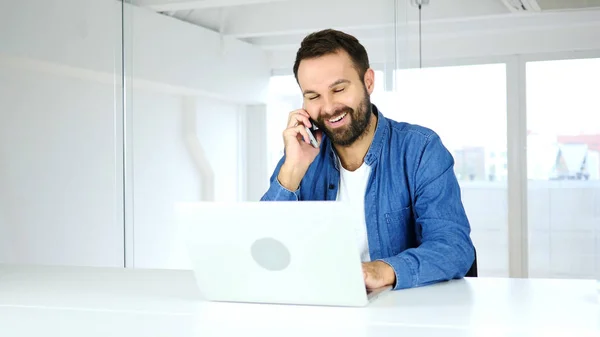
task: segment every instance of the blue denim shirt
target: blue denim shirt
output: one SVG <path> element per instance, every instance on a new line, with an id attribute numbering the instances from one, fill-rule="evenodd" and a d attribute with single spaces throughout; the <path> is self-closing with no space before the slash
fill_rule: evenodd
<path id="1" fill-rule="evenodd" d="M 365 213 L 370 259 L 384 261 L 393 267 L 396 277 L 395 290 L 420 286 L 465 276 L 474 261 L 474 249 L 470 236 L 470 225 L 462 205 L 460 188 L 453 169 L 454 159 L 434 131 L 421 126 L 386 119 L 374 104 L 373 111 L 378 117 L 374 138 L 364 160 L 371 169 L 365 196 Z M 336 200 L 340 175 L 338 158 L 330 141 L 324 135 L 319 153 L 309 168 L 296 191 L 290 191 L 283 187 L 277 179 L 279 170 L 285 159 L 285 154 L 278 164 L 270 180 L 270 187 L 260 200 L 272 201 Z"/>

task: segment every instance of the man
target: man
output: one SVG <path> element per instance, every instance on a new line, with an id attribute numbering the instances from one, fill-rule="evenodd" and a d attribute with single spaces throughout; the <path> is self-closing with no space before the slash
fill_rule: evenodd
<path id="1" fill-rule="evenodd" d="M 369 99 L 374 87 L 374 71 L 370 68 L 367 53 L 357 39 L 342 32 L 328 29 L 308 35 L 302 42 L 294 66 L 294 73 L 303 95 L 304 108 L 290 112 L 287 127 L 283 132 L 285 151 L 271 178 L 270 187 L 261 200 L 336 200 L 348 202 L 361 212 L 362 225 L 357 230 L 357 240 L 361 255 L 366 288 L 375 288 L 390 285 L 395 289 L 415 287 L 464 276 L 474 262 L 474 249 L 470 237 L 470 226 L 462 204 L 459 186 L 453 170 L 453 159 L 436 133 L 424 127 L 394 121 L 385 117 Z M 305 126 L 310 127 L 313 121 L 319 129 L 315 134 L 320 148 L 311 146 Z"/>

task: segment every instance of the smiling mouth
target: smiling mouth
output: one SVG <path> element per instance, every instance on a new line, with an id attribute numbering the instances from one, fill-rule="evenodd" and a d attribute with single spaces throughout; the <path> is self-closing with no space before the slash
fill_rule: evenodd
<path id="1" fill-rule="evenodd" d="M 347 114 L 347 112 L 344 112 L 343 114 L 335 118 L 329 119 L 328 121 L 333 124 L 336 123 L 340 122 Z"/>

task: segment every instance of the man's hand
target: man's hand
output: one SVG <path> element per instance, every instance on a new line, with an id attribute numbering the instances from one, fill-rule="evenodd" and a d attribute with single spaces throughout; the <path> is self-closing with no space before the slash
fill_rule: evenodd
<path id="1" fill-rule="evenodd" d="M 381 261 L 375 261 L 371 262 L 362 263 L 362 266 L 365 284 L 367 289 L 374 289 L 390 285 L 394 285 L 396 280 L 395 277 L 395 273 L 392 267 L 386 263 Z"/>
<path id="2" fill-rule="evenodd" d="M 297 189 L 302 179 L 308 168 L 320 151 L 319 148 L 314 148 L 310 143 L 310 139 L 305 128 L 311 126 L 310 117 L 307 111 L 302 109 L 292 111 L 289 115 L 287 127 L 283 132 L 283 137 L 286 156 L 286 159 L 280 170 L 278 177 L 279 182 L 288 189 L 293 191 Z M 320 145 L 322 138 L 322 133 L 319 129 L 314 135 Z"/>

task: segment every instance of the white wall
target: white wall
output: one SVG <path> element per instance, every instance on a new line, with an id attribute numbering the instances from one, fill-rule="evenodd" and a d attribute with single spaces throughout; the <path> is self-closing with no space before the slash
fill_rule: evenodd
<path id="1" fill-rule="evenodd" d="M 0 5 L 0 55 L 9 56 L 21 59 L 27 59 L 48 62 L 52 64 L 72 67 L 82 70 L 87 70 L 110 75 L 114 75 L 120 47 L 120 9 L 116 2 L 99 0 L 63 0 L 57 1 L 35 0 L 23 0 L 21 1 L 3 1 Z"/>
<path id="2" fill-rule="evenodd" d="M 244 200 L 254 201 L 258 201 L 268 189 L 269 185 L 269 179 L 272 174 L 269 170 L 268 163 L 268 153 L 267 110 L 267 105 L 253 105 L 246 107 L 245 122 L 247 127 L 244 137 L 243 151 L 245 151 L 245 166 L 243 168 L 246 185 Z"/>
<path id="3" fill-rule="evenodd" d="M 217 33 L 170 18 L 125 4 L 126 38 L 125 42 L 128 108 L 132 108 L 127 124 L 130 141 L 127 162 L 134 164 L 127 180 L 133 184 L 131 208 L 126 210 L 131 227 L 125 227 L 123 217 L 121 114 L 121 2 L 100 0 L 28 0 L 1 3 L 0 8 L 0 263 L 25 263 L 124 266 L 124 231 L 128 232 L 127 251 L 135 254 L 134 264 L 151 267 L 177 267 L 183 264 L 171 220 L 171 201 L 198 200 L 203 184 L 197 173 L 198 168 L 183 140 L 181 109 L 183 96 L 203 97 L 197 102 L 199 141 L 207 144 L 207 156 L 216 173 L 215 194 L 217 200 L 238 198 L 237 162 L 239 157 L 237 131 L 239 104 L 260 103 L 270 74 L 263 51 L 246 44 L 230 39 L 221 40 Z"/>
<path id="4" fill-rule="evenodd" d="M 2 118 L 0 131 L 0 263 L 72 264 L 76 265 L 123 266 L 123 226 L 118 195 L 122 193 L 117 156 L 122 155 L 115 141 L 115 124 L 113 88 L 108 85 L 4 66 L 0 68 L 0 78 L 11 84 L 0 91 L 0 110 Z M 202 200 L 202 177 L 184 140 L 183 97 L 140 89 L 133 92 L 132 139 L 133 233 L 134 266 L 144 268 L 188 268 L 187 257 L 174 221 L 173 204 L 177 202 Z M 238 200 L 238 177 L 240 142 L 237 125 L 243 111 L 238 105 L 204 97 L 196 97 L 197 138 L 215 175 L 215 201 Z"/>
<path id="5" fill-rule="evenodd" d="M 126 4 L 123 16 L 125 23 L 125 38 L 126 66 L 134 68 L 138 85 L 160 86 L 163 90 L 167 90 L 212 96 L 243 102 L 263 102 L 269 74 L 267 58 L 263 51 L 248 44 L 231 38 L 221 39 L 218 33 L 152 12 L 148 10 Z M 57 1 L 35 0 L 2 2 L 0 7 L 0 54 L 49 62 L 55 65 L 64 65 L 101 74 L 114 75 L 115 69 L 120 70 L 121 49 L 121 1 L 91 0 L 63 0 Z"/>
<path id="6" fill-rule="evenodd" d="M 215 201 L 234 201 L 238 200 L 238 186 L 239 182 L 238 171 L 239 161 L 238 154 L 240 150 L 239 145 L 238 125 L 239 114 L 245 112 L 241 107 L 216 100 L 202 99 L 197 101 L 197 110 L 198 118 L 196 122 L 199 141 L 203 145 L 206 155 L 214 171 L 215 177 Z"/>
<path id="7" fill-rule="evenodd" d="M 228 101 L 235 101 L 239 103 L 259 103 L 265 100 L 270 70 L 266 53 L 258 48 L 230 37 L 222 38 L 218 33 L 173 18 L 158 14 L 150 10 L 127 5 L 124 15 L 126 27 L 125 47 L 126 63 L 130 63 L 137 82 L 159 83 L 163 88 L 167 87 L 181 93 L 186 92 L 192 95 L 210 96 Z"/>
<path id="8" fill-rule="evenodd" d="M 119 204 L 121 194 L 118 145 L 115 136 L 116 132 L 114 79 L 117 26 L 118 18 L 112 3 L 104 1 L 38 1 L 3 2 L 0 6 L 0 244 L 0 262 L 17 263 L 123 266 L 123 227 Z"/>
<path id="9" fill-rule="evenodd" d="M 115 137 L 114 95 L 112 85 L 70 78 L 12 66 L 0 60 L 0 263 L 68 264 L 72 265 L 123 266 L 123 227 L 118 203 L 121 192 Z"/>
<path id="10" fill-rule="evenodd" d="M 193 159 L 194 148 L 190 148 L 184 138 L 187 121 L 184 114 L 184 97 L 160 93 L 138 90 L 134 92 L 133 113 L 133 196 L 134 268 L 190 268 L 182 235 L 175 222 L 174 205 L 179 202 L 206 201 L 202 196 L 203 176 Z M 240 114 L 238 105 L 203 97 L 195 97 L 196 136 L 214 175 L 214 201 L 235 201 L 238 197 L 238 142 L 237 125 Z"/>
<path id="11" fill-rule="evenodd" d="M 131 149 L 133 159 L 132 163 L 133 205 L 133 246 L 134 266 L 148 266 L 167 265 L 179 260 L 177 247 L 178 243 L 172 219 L 172 203 L 178 201 L 196 201 L 200 199 L 202 181 L 186 148 L 183 136 L 183 122 L 180 97 L 160 93 L 135 90 L 133 97 L 133 141 Z"/>
<path id="12" fill-rule="evenodd" d="M 131 45 L 125 47 L 126 67 L 131 70 L 133 87 L 130 93 L 132 97 L 133 148 L 133 219 L 126 225 L 132 227 L 133 243 L 133 268 L 190 268 L 182 236 L 176 225 L 173 211 L 175 203 L 201 200 L 234 201 L 240 199 L 240 185 L 246 184 L 245 177 L 240 175 L 242 136 L 238 131 L 246 127 L 243 117 L 244 105 L 263 101 L 270 73 L 265 54 L 257 48 L 230 38 L 223 39 L 216 33 L 138 7 L 128 7 L 124 16 L 131 24 L 126 31 L 126 41 L 132 41 Z M 207 171 L 214 181 L 205 181 Z M 192 132 L 198 139 L 186 138 Z"/>

